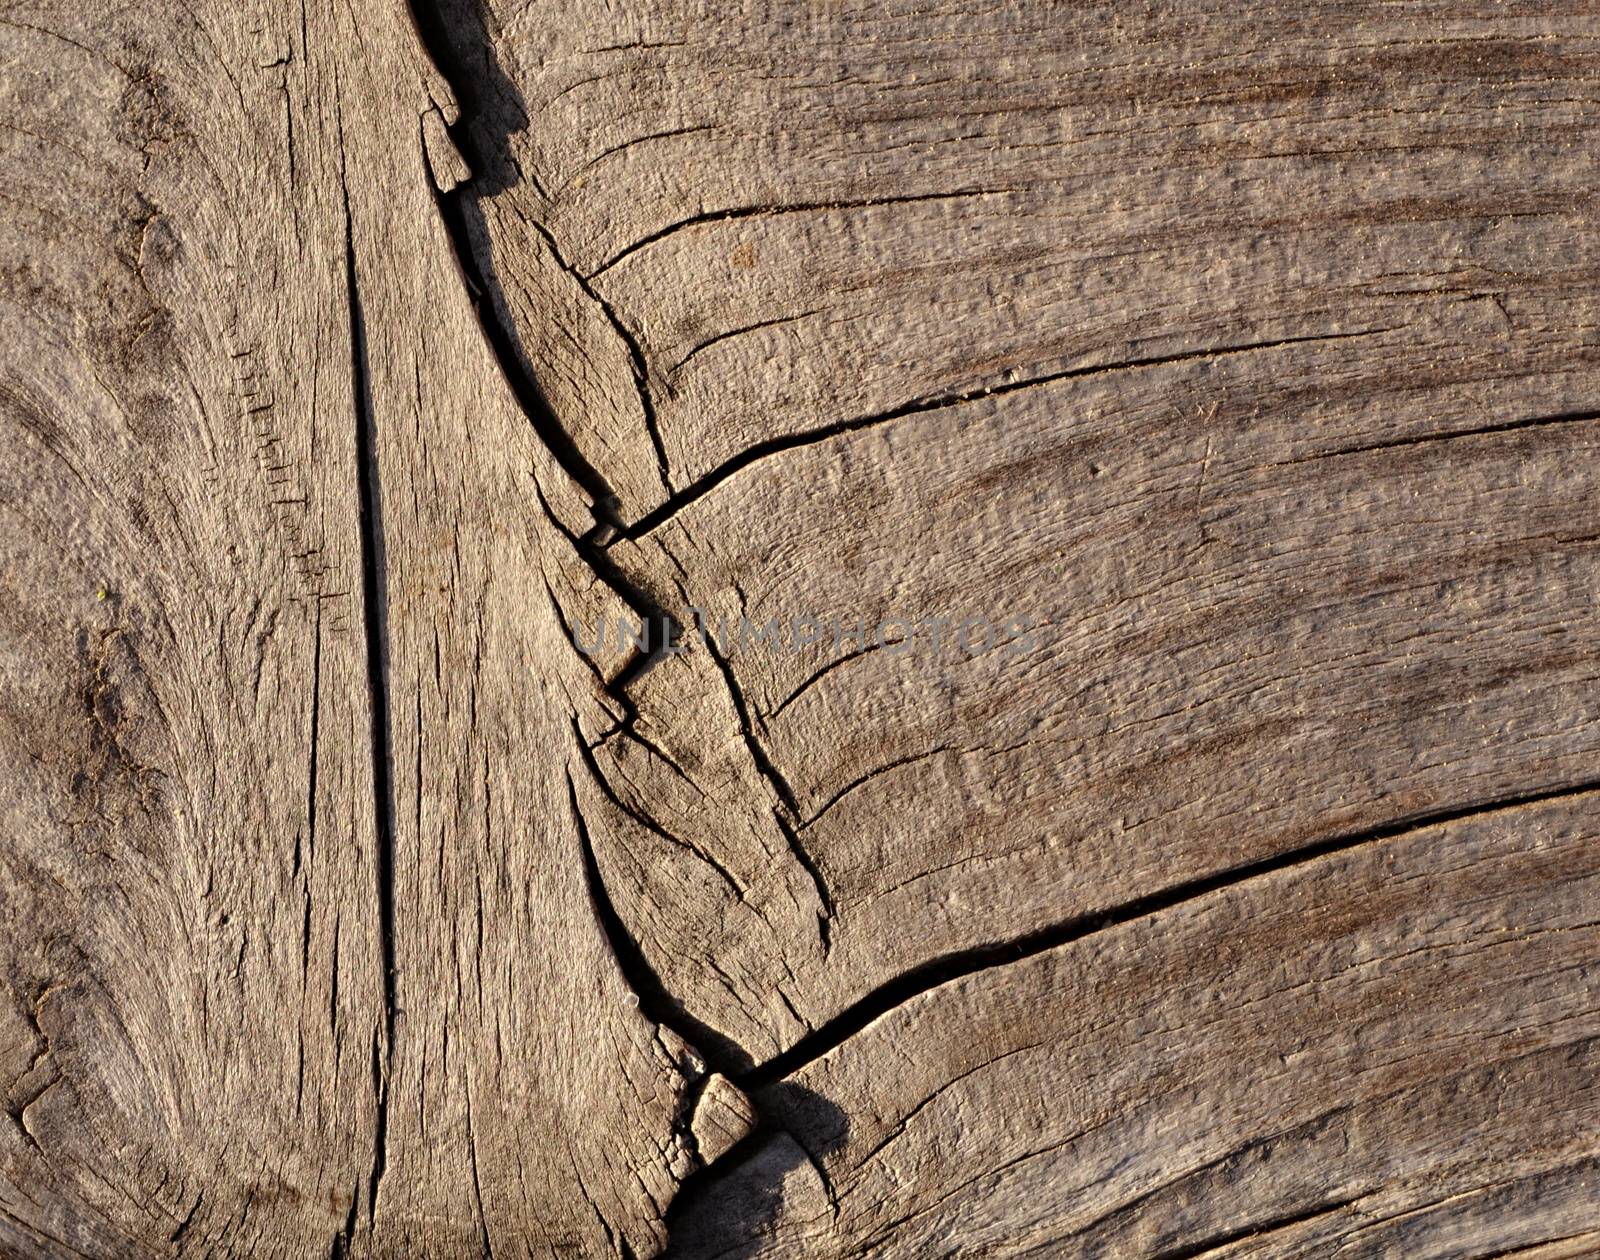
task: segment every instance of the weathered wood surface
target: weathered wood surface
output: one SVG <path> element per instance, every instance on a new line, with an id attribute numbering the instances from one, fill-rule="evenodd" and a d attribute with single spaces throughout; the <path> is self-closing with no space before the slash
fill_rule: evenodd
<path id="1" fill-rule="evenodd" d="M 1596 621 L 1600 396 L 1593 189 L 1600 18 L 1592 4 L 767 6 L 196 3 L 132 8 L 11 0 L 2 11 L 0 478 L 5 1003 L 0 1003 L 0 1255 L 1472 1257 L 1600 1255 L 1600 628 Z M 685 632 L 648 670 L 627 644 L 580 652 L 597 627 L 666 617 Z M 1027 629 L 980 651 L 960 619 Z M 740 619 L 811 639 L 740 642 Z M 875 641 L 888 618 L 917 623 L 904 646 Z"/>

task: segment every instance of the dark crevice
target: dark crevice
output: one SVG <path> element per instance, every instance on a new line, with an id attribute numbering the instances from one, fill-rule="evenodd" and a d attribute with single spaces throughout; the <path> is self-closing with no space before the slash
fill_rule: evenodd
<path id="1" fill-rule="evenodd" d="M 644 642 L 605 686 L 607 693 L 626 713 L 624 725 L 631 727 L 636 717 L 636 708 L 627 690 L 631 684 L 679 647 L 681 628 L 679 622 L 666 611 L 662 601 L 629 578 L 604 550 L 604 542 L 612 528 L 606 522 L 598 521 L 594 529 L 581 536 L 575 535 L 564 527 L 552 509 L 535 479 L 534 489 L 544 514 L 568 541 L 582 560 L 641 621 Z"/>
<path id="2" fill-rule="evenodd" d="M 667 656 L 686 648 L 681 622 L 668 612 L 663 601 L 634 582 L 606 553 L 608 543 L 629 531 L 619 516 L 618 499 L 606 479 L 586 461 L 537 386 L 515 333 L 503 317 L 503 304 L 475 248 L 483 229 L 468 222 L 463 198 L 479 196 L 468 188 L 444 194 L 430 171 L 430 185 L 487 340 L 529 422 L 566 471 L 591 496 L 595 526 L 579 537 L 562 526 L 535 479 L 534 488 L 545 514 L 567 538 L 582 559 L 642 621 L 644 643 L 604 687 L 625 713 L 623 726 L 631 731 L 638 712 L 628 692 L 632 684 Z M 503 102 L 492 107 L 483 99 L 478 80 L 494 85 L 499 74 L 485 40 L 483 74 L 468 71 L 437 0 L 412 0 L 413 17 L 432 58 L 458 94 L 464 113 L 494 115 L 489 123 L 449 129 L 465 151 L 475 172 L 488 172 L 473 180 L 490 191 L 507 185 L 513 163 L 489 134 L 506 128 Z M 601 308 L 628 349 L 645 421 L 657 454 L 664 489 L 672 495 L 665 454 L 656 423 L 643 348 L 606 300 L 564 259 L 551 233 L 540 223 L 532 222 L 557 262 Z M 730 690 L 757 770 L 773 785 L 790 817 L 799 818 L 793 792 L 755 739 L 749 713 L 729 665 L 712 652 Z M 819 868 L 800 843 L 793 822 L 780 809 L 775 815 L 790 848 L 814 884 L 820 902 L 819 931 L 825 953 L 830 944 L 833 901 Z"/>
<path id="3" fill-rule="evenodd" d="M 706 851 L 674 835 L 643 813 L 624 802 L 603 774 L 590 747 L 580 738 L 579 750 L 592 779 L 613 806 L 643 827 L 674 845 L 687 851 L 713 869 L 737 900 L 744 900 L 744 893 L 731 872 Z M 625 732 L 623 737 L 631 737 Z"/>
<path id="4" fill-rule="evenodd" d="M 681 627 L 675 618 L 652 600 L 600 553 L 581 547 L 580 552 L 611 589 L 620 596 L 641 619 L 644 629 L 644 644 L 608 683 L 608 691 L 624 708 L 627 715 L 625 725 L 631 728 L 637 712 L 628 692 L 633 683 L 677 649 L 680 642 Z"/>
<path id="5" fill-rule="evenodd" d="M 749 1091 L 789 1076 L 832 1050 L 893 1009 L 941 985 L 994 967 L 1012 964 L 1118 926 L 1165 911 L 1238 884 L 1429 827 L 1453 823 L 1522 806 L 1544 803 L 1600 790 L 1600 779 L 1570 786 L 1536 790 L 1447 810 L 1419 813 L 1359 832 L 1335 837 L 1176 884 L 1109 909 L 1082 915 L 1004 942 L 948 953 L 911 969 L 875 989 L 770 1060 L 732 1079 Z"/>
<path id="6" fill-rule="evenodd" d="M 362 1200 L 359 1186 L 350 1192 L 350 1205 L 344 1212 L 344 1229 L 339 1236 L 339 1255 L 350 1255 L 355 1246 L 355 1216 Z"/>
<path id="7" fill-rule="evenodd" d="M 359 287 L 353 227 L 346 188 L 344 203 L 346 240 L 346 272 L 352 364 L 352 384 L 357 420 L 355 447 L 358 483 L 364 619 L 370 707 L 375 836 L 374 864 L 383 991 L 382 1045 L 375 1029 L 372 1064 L 376 1110 L 373 1153 L 368 1185 L 368 1217 L 371 1222 L 386 1161 L 388 1070 L 394 1042 L 396 999 L 393 850 L 395 831 L 388 673 L 387 580 L 375 420 L 373 411 L 366 337 Z"/>
<path id="8" fill-rule="evenodd" d="M 801 843 L 796 826 L 800 814 L 797 799 L 786 779 L 770 758 L 756 736 L 750 712 L 729 660 L 715 647 L 714 636 L 701 627 L 701 636 L 708 652 L 724 679 L 752 762 L 777 795 L 780 804 L 772 812 L 793 856 L 811 880 L 820 905 L 817 916 L 819 934 L 825 959 L 831 948 L 831 923 L 836 911 L 830 890 L 816 861 Z"/>
<path id="9" fill-rule="evenodd" d="M 1350 1198 L 1323 1202 L 1311 1208 L 1288 1215 L 1254 1223 L 1195 1243 L 1160 1252 L 1151 1260 L 1192 1260 L 1223 1249 L 1233 1244 L 1309 1222 L 1319 1217 L 1341 1211 L 1359 1201 L 1362 1195 Z"/>
<path id="10" fill-rule="evenodd" d="M 827 441 L 831 438 L 909 417 L 1068 380 L 1258 352 L 1301 344 L 1337 341 L 1380 335 L 1394 329 L 1379 328 L 1347 333 L 1321 334 L 1210 348 L 1073 368 L 971 390 L 916 399 L 879 413 L 848 419 L 805 431 L 771 438 L 750 446 L 694 480 L 623 531 L 624 536 L 633 540 L 644 536 L 753 463 L 782 452 Z"/>
<path id="11" fill-rule="evenodd" d="M 672 1131 L 676 1134 L 696 1168 L 704 1167 L 706 1163 L 700 1151 L 698 1136 L 694 1132 L 693 1119 L 711 1078 L 709 1074 L 688 1083 L 679 1095 L 671 1125 Z"/>
<path id="12" fill-rule="evenodd" d="M 749 1054 L 732 1039 L 695 1019 L 664 986 L 610 899 L 585 820 L 578 802 L 576 786 L 568 773 L 569 803 L 580 843 L 589 896 L 597 918 L 628 985 L 639 998 L 641 1012 L 652 1021 L 670 1030 L 697 1049 L 710 1069 L 732 1079 L 751 1061 Z M 574 722 L 573 735 L 583 747 L 581 733 Z"/>
<path id="13" fill-rule="evenodd" d="M 379 1029 L 374 1028 L 371 1065 L 375 1095 L 378 1100 L 374 1131 L 374 1148 L 367 1190 L 367 1212 L 369 1229 L 374 1222 L 380 1186 L 386 1169 L 386 1148 L 388 1113 L 388 1085 L 389 1071 L 385 1056 L 392 1052 L 393 1038 L 392 1015 L 388 1015 L 391 1025 L 380 1039 Z"/>
<path id="14" fill-rule="evenodd" d="M 525 418 L 562 468 L 591 498 L 596 523 L 621 528 L 617 495 L 602 474 L 590 463 L 561 424 L 533 377 L 531 367 L 495 295 L 496 291 L 479 264 L 473 227 L 466 214 L 463 190 L 442 193 L 430 169 L 429 175 L 435 201 L 482 331 Z"/>
<path id="15" fill-rule="evenodd" d="M 786 1176 L 805 1163 L 814 1172 L 836 1221 L 839 1214 L 839 1195 L 827 1168 L 826 1156 L 840 1149 L 849 1136 L 849 1120 L 837 1106 L 819 1094 L 793 1085 L 784 1085 L 787 1105 L 782 1119 L 759 1113 L 747 1133 L 710 1165 L 704 1165 L 684 1180 L 665 1217 L 669 1241 L 662 1260 L 678 1255 L 733 1254 L 739 1240 L 771 1239 L 770 1229 L 779 1226 L 784 1215 Z M 800 1132 L 807 1132 L 810 1140 L 802 1141 Z"/>
<path id="16" fill-rule="evenodd" d="M 490 266 L 486 264 L 487 236 L 478 199 L 514 183 L 516 164 L 505 141 L 511 132 L 526 127 L 527 119 L 514 90 L 495 62 L 487 29 L 480 30 L 482 66 L 469 66 L 444 14 L 445 0 L 412 0 L 411 11 L 422 41 L 457 98 L 468 125 L 449 129 L 475 175 L 462 189 L 442 194 L 430 169 L 430 181 L 485 333 L 531 424 L 569 474 L 595 501 L 597 519 L 615 524 L 616 495 L 557 420 L 534 379 L 532 369 L 513 330 L 501 289 L 490 281 Z M 541 222 L 528 220 L 545 242 L 553 259 L 599 307 L 628 352 L 645 425 L 653 447 L 663 488 L 670 494 L 671 488 L 643 348 L 615 310 L 563 256 L 553 236 Z"/>
<path id="17" fill-rule="evenodd" d="M 1499 423 L 1370 443 L 1277 461 L 1278 465 L 1292 465 L 1365 453 L 1438 443 L 1464 438 L 1500 434 L 1524 430 L 1588 422 L 1600 420 L 1600 411 L 1580 411 L 1546 416 L 1529 417 Z"/>
<path id="18" fill-rule="evenodd" d="M 307 803 L 307 831 L 306 850 L 303 856 L 297 839 L 291 876 L 299 876 L 303 861 L 307 864 L 315 861 L 316 836 L 318 817 L 318 796 L 317 792 L 319 760 L 320 716 L 320 684 L 322 641 L 321 625 L 322 615 L 322 601 L 319 594 L 315 601 L 314 612 L 311 712 L 310 716 Z M 310 877 L 308 872 L 307 885 L 309 890 Z"/>
<path id="19" fill-rule="evenodd" d="M 685 1219 L 703 1210 L 721 1194 L 729 1181 L 738 1177 L 752 1161 L 757 1158 L 772 1139 L 788 1132 L 759 1116 L 752 1128 L 710 1165 L 703 1164 L 684 1179 L 662 1218 L 669 1241 L 662 1260 L 667 1260 L 674 1254 L 673 1245 Z"/>
<path id="20" fill-rule="evenodd" d="M 476 246 L 483 226 L 469 221 L 467 208 L 478 196 L 508 184 L 514 164 L 506 153 L 485 151 L 485 134 L 499 125 L 492 119 L 483 129 L 467 125 L 449 132 L 464 149 L 474 171 L 472 185 L 444 194 L 429 170 L 436 202 L 486 339 L 530 425 L 562 467 L 592 500 L 593 527 L 580 536 L 567 529 L 546 499 L 536 476 L 532 484 L 544 514 L 592 571 L 642 621 L 645 642 L 604 688 L 625 714 L 620 728 L 631 734 L 637 713 L 627 688 L 679 645 L 680 626 L 660 599 L 631 580 L 605 552 L 605 546 L 622 531 L 617 497 L 604 477 L 585 459 L 538 387 L 486 267 L 480 267 Z M 590 898 L 621 971 L 646 1016 L 696 1046 L 712 1069 L 728 1076 L 749 1066 L 752 1056 L 730 1038 L 695 1019 L 666 990 L 610 900 L 570 776 L 569 797 L 582 852 Z M 499 81 L 485 32 L 483 73 L 463 68 L 438 5 L 419 1 L 411 7 L 426 46 L 460 98 L 463 110 L 503 120 L 504 100 L 491 105 L 481 99 L 480 86 Z M 571 272 L 591 298 L 599 302 L 629 349 L 642 404 L 661 466 L 664 487 L 670 491 L 641 349 L 610 309 L 562 259 L 547 231 L 537 225 L 557 262 Z M 601 790 L 620 805 L 588 753 L 587 744 L 575 721 L 572 734 Z M 737 893 L 733 876 L 712 860 L 711 864 Z M 626 1240 L 617 1239 L 622 1253 L 630 1255 Z"/>
<path id="21" fill-rule="evenodd" d="M 817 913 L 818 931 L 825 961 L 831 951 L 831 927 L 835 909 L 831 893 L 818 865 L 815 860 L 801 842 L 793 824 L 778 811 L 774 811 L 777 823 L 786 840 L 792 855 L 809 877 L 820 903 L 820 907 Z"/>
<path id="22" fill-rule="evenodd" d="M 704 643 L 710 656 L 724 679 L 739 722 L 742 735 L 755 766 L 772 788 L 784 808 L 793 816 L 799 817 L 797 798 L 786 779 L 770 759 L 755 734 L 749 710 L 728 658 L 717 650 L 714 636 L 701 626 L 699 636 Z"/>
<path id="23" fill-rule="evenodd" d="M 203 1201 L 204 1195 L 203 1190 L 198 1193 L 195 1201 L 191 1206 L 186 1214 L 170 1234 L 168 1241 L 172 1243 L 179 1242 L 195 1220 L 198 1211 Z"/>
<path id="24" fill-rule="evenodd" d="M 330 1251 L 331 1260 L 339 1260 L 352 1254 L 360 1198 L 359 1187 L 351 1193 L 344 1221 L 340 1230 L 335 1236 Z"/>
<path id="25" fill-rule="evenodd" d="M 1018 191 L 1011 188 L 954 190 L 954 191 L 860 199 L 789 203 L 774 205 L 753 205 L 700 213 L 672 223 L 635 241 L 609 258 L 587 275 L 591 281 L 629 256 L 679 231 L 692 227 L 756 217 L 770 217 L 798 213 L 825 212 L 1009 194 Z"/>
<path id="26" fill-rule="evenodd" d="M 657 1025 L 669 1029 L 685 1042 L 694 1045 L 710 1071 L 728 1075 L 750 1061 L 747 1052 L 727 1038 L 692 1018 L 665 990 L 640 947 L 619 916 L 608 893 L 578 800 L 576 786 L 569 772 L 567 776 L 570 809 L 579 838 L 591 905 L 629 989 L 638 997 L 641 1014 Z M 682 1184 L 693 1184 L 707 1170 L 693 1133 L 692 1117 L 710 1076 L 706 1075 L 688 1083 L 680 1095 L 670 1126 L 681 1139 L 697 1167 Z M 625 1237 L 614 1232 L 596 1207 L 594 1211 L 606 1235 L 623 1260 L 631 1260 L 634 1254 Z M 661 1214 L 669 1231 L 679 1193 Z M 573 732 L 580 748 L 588 751 L 575 722 Z"/>
<path id="27" fill-rule="evenodd" d="M 666 452 L 660 433 L 650 384 L 648 364 L 641 345 L 612 306 L 577 269 L 568 263 L 562 255 L 553 236 L 542 223 L 531 221 L 534 228 L 545 241 L 553 260 L 577 282 L 584 294 L 598 306 L 627 350 L 644 421 L 656 456 L 659 477 L 668 496 L 673 492 Z"/>

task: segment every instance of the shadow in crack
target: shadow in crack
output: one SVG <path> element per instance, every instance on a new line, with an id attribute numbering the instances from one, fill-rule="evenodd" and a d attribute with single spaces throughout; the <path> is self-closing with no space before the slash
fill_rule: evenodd
<path id="1" fill-rule="evenodd" d="M 414 0 L 412 9 L 422 42 L 456 95 L 462 117 L 449 131 L 472 171 L 469 179 L 450 193 L 435 187 L 435 198 L 486 337 L 523 414 L 545 447 L 590 500 L 594 526 L 572 541 L 587 562 L 648 626 L 647 643 L 607 686 L 631 713 L 625 690 L 634 679 L 658 662 L 675 642 L 680 629 L 655 594 L 636 588 L 605 555 L 605 544 L 623 531 L 618 498 L 606 477 L 590 461 L 558 416 L 540 385 L 508 302 L 505 284 L 497 270 L 484 206 L 488 199 L 522 183 L 525 176 L 511 150 L 511 136 L 527 129 L 528 115 L 521 94 L 499 63 L 490 33 L 491 16 L 481 0 Z M 531 185 L 543 196 L 535 176 Z"/>
<path id="2" fill-rule="evenodd" d="M 662 1260 L 732 1260 L 764 1254 L 776 1245 L 795 1243 L 834 1223 L 838 1206 L 822 1161 L 841 1146 L 848 1131 L 848 1119 L 838 1107 L 812 1090 L 781 1083 L 766 1089 L 758 1103 L 763 1123 L 719 1160 L 688 1179 L 666 1213 L 670 1239 Z M 793 1127 L 782 1127 L 768 1120 L 793 1121 Z"/>
<path id="3" fill-rule="evenodd" d="M 491 196 L 521 181 L 522 174 L 510 148 L 510 135 L 526 130 L 529 118 L 520 93 L 499 63 L 491 33 L 492 17 L 482 0 L 412 0 L 412 9 L 423 43 L 455 93 L 462 117 L 451 133 L 472 168 L 475 196 Z"/>
<path id="4" fill-rule="evenodd" d="M 591 500 L 597 525 L 617 530 L 616 497 L 605 477 L 593 466 L 559 420 L 539 385 L 507 300 L 504 285 L 497 271 L 484 208 L 485 200 L 523 182 L 523 174 L 511 150 L 510 136 L 525 130 L 529 119 L 520 93 L 500 65 L 490 35 L 488 13 L 481 0 L 414 0 L 412 10 L 424 45 L 456 95 L 462 117 L 449 131 L 472 171 L 469 180 L 451 192 L 434 193 L 485 334 L 527 420 L 554 457 Z"/>

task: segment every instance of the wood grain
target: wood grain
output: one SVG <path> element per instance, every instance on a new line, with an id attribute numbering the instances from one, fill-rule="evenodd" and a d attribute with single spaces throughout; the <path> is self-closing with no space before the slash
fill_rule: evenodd
<path id="1" fill-rule="evenodd" d="M 1575 990 L 1592 992 L 1598 875 L 1593 798 L 1586 794 L 1417 829 L 1263 874 L 1124 922 L 1026 960 L 952 980 L 905 1003 L 758 1098 L 814 1156 L 834 1203 L 822 1254 L 1191 1255 L 1309 1256 L 1482 1254 L 1585 1231 L 1594 1213 L 1596 1010 L 1571 1000 Z M 783 1241 L 754 1254 L 807 1254 L 805 1199 L 791 1222 L 783 1211 L 768 1223 Z M 833 1101 L 825 1112 L 806 1093 Z"/>
<path id="2" fill-rule="evenodd" d="M 705 1069 L 682 1040 L 639 1013 L 593 905 L 568 776 L 581 771 L 579 730 L 608 724 L 611 702 L 564 633 L 547 590 L 597 584 L 540 504 L 575 494 L 529 427 L 483 338 L 442 226 L 421 135 L 455 108 L 402 11 L 335 8 L 208 26 L 180 9 L 155 28 L 54 9 L 6 19 L 11 58 L 18 230 L 7 237 L 21 341 L 8 356 L 8 720 L 10 892 L 6 1247 L 14 1254 L 473 1254 L 495 1243 L 570 1255 L 660 1249 L 664 1208 L 699 1158 L 690 1124 Z M 738 1109 L 724 1097 L 715 1132 L 737 1137 Z"/>
<path id="3" fill-rule="evenodd" d="M 1580 1257 L 1598 1250 L 1596 1010 L 1600 366 L 1592 169 L 1600 17 L 1588 3 L 918 5 L 392 3 L 93 6 L 18 0 L 3 13 L 0 718 L 5 1001 L 0 1002 L 0 1255 L 573 1256 Z"/>

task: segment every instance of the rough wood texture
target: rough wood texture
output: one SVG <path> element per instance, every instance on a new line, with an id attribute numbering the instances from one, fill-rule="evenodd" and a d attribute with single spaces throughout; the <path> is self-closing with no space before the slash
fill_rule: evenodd
<path id="1" fill-rule="evenodd" d="M 1600 364 L 1593 182 L 1600 18 L 1592 4 L 743 5 L 298 1 L 120 7 L 14 0 L 2 12 L 0 803 L 3 807 L 0 1255 L 566 1256 L 1577 1257 L 1600 1254 L 1600 622 Z M 648 659 L 616 627 L 677 625 L 676 650 Z"/>

